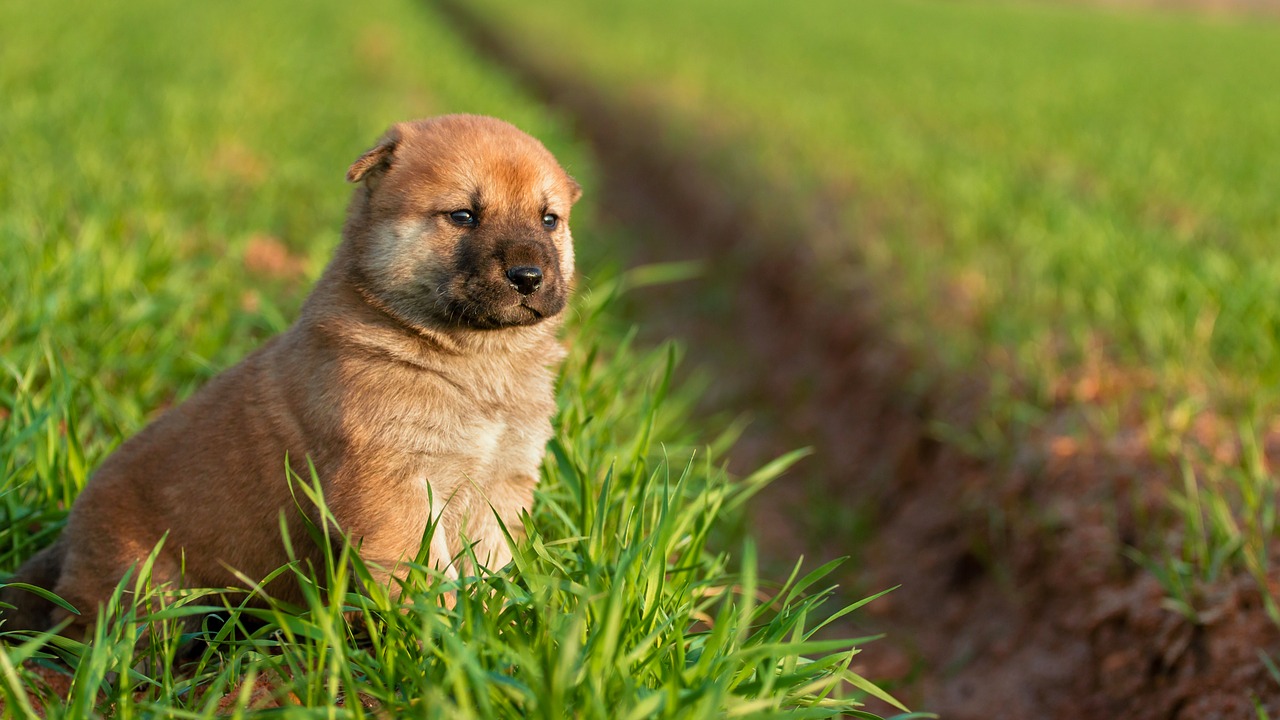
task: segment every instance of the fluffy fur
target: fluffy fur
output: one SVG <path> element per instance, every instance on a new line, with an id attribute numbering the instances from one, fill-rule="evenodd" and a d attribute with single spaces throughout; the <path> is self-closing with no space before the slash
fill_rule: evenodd
<path id="1" fill-rule="evenodd" d="M 316 510 L 296 503 L 285 478 L 285 457 L 304 479 L 314 464 L 332 515 L 366 560 L 388 573 L 417 553 L 428 521 L 440 521 L 428 559 L 451 572 L 465 541 L 474 543 L 475 556 L 491 567 L 503 566 L 511 556 L 498 519 L 514 532 L 530 503 L 551 425 L 554 367 L 564 356 L 556 332 L 572 282 L 574 255 L 567 220 L 581 189 L 539 142 L 504 122 L 485 117 L 456 115 L 394 125 L 347 173 L 355 189 L 341 243 L 294 325 L 134 436 L 102 464 L 72 508 L 64 534 L 22 567 L 13 579 L 49 588 L 81 610 L 69 633 L 82 634 L 123 574 L 169 533 L 154 569 L 154 582 L 193 587 L 243 586 L 239 574 L 256 581 L 287 562 L 278 521 L 283 512 L 299 554 L 314 561 L 321 553 L 303 530 L 302 512 L 319 521 Z M 62 620 L 66 613 L 25 592 L 9 589 L 0 598 L 18 607 L 2 615 L 4 629 L 44 629 Z M 518 287 L 512 268 L 536 268 L 542 277 L 535 290 Z M 296 586 L 280 579 L 267 591 L 298 601 Z"/>

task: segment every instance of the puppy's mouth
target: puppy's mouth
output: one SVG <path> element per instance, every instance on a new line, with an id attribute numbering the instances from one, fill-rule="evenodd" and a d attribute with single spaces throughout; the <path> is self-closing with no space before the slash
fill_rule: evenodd
<path id="1" fill-rule="evenodd" d="M 450 325 L 480 330 L 488 330 L 533 325 L 557 314 L 564 308 L 566 301 L 564 290 L 559 280 L 545 281 L 536 291 L 525 295 L 497 277 L 456 278 L 437 291 L 434 316 Z"/>
<path id="2" fill-rule="evenodd" d="M 505 307 L 497 308 L 488 308 L 468 302 L 451 303 L 446 313 L 446 317 L 452 324 L 478 330 L 494 330 L 502 328 L 535 325 L 555 313 L 536 308 L 522 301 Z"/>
<path id="3" fill-rule="evenodd" d="M 522 299 L 519 307 L 528 312 L 531 316 L 534 322 L 540 321 L 545 317 L 538 309 L 531 306 Z"/>

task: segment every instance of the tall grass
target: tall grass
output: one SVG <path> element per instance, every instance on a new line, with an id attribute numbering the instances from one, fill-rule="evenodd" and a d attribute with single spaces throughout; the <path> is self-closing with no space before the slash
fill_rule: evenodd
<path id="1" fill-rule="evenodd" d="M 232 2 L 198 6 L 151 0 L 107 4 L 71 1 L 55 4 L 0 4 L 0 93 L 7 99 L 0 113 L 0 251 L 0 567 L 10 569 L 57 534 L 70 504 L 100 460 L 149 419 L 286 325 L 337 241 L 346 197 L 343 170 L 392 120 L 464 110 L 501 115 L 542 138 L 589 189 L 593 170 L 564 127 L 453 39 L 446 20 L 415 4 L 384 0 L 361 4 Z M 848 669 L 862 639 L 818 640 L 814 634 L 827 621 L 830 566 L 776 585 L 756 575 L 752 545 L 713 544 L 716 528 L 794 456 L 739 481 L 725 476 L 717 458 L 731 437 L 688 422 L 689 395 L 670 381 L 676 351 L 641 349 L 609 303 L 639 275 L 609 274 L 608 240 L 595 237 L 589 204 L 574 219 L 585 272 L 571 318 L 555 437 L 524 542 L 507 570 L 449 581 L 420 566 L 396 590 L 378 586 L 346 547 L 320 568 L 284 567 L 310 590 L 302 607 L 193 589 L 175 593 L 151 587 L 146 566 L 124 579 L 88 645 L 59 638 L 7 636 L 0 657 L 0 696 L 8 715 L 148 717 L 479 717 L 830 716 L 857 712 L 857 699 L 885 694 Z M 41 680 L 61 667 L 73 674 L 61 695 L 40 697 Z"/>
<path id="2" fill-rule="evenodd" d="M 850 691 L 888 697 L 847 668 L 862 640 L 817 640 L 813 635 L 833 618 L 820 607 L 831 591 L 827 566 L 777 585 L 758 579 L 749 542 L 730 572 L 728 555 L 707 547 L 718 518 L 735 508 L 795 459 L 783 458 L 742 481 L 731 481 L 704 456 L 684 449 L 680 462 L 645 438 L 689 439 L 664 403 L 674 359 L 669 349 L 633 352 L 587 326 L 563 375 L 561 419 L 548 472 L 512 568 L 451 582 L 421 563 L 390 593 L 346 549 L 315 572 L 293 566 L 307 590 L 305 607 L 245 608 L 196 590 L 167 596 L 148 589 L 146 568 L 124 582 L 88 646 L 57 638 L 51 651 L 28 645 L 8 649 L 3 697 L 11 710 L 26 703 L 25 688 L 39 686 L 19 663 L 28 657 L 61 657 L 76 671 L 65 705 L 45 705 L 49 717 L 83 717 L 112 704 L 121 716 L 154 713 L 195 717 L 246 713 L 254 702 L 313 709 L 306 715 L 460 717 L 649 717 L 743 715 L 833 716 L 856 711 Z M 192 632 L 182 619 L 219 612 L 223 621 Z M 201 652 L 175 670 L 172 662 L 194 637 Z M 589 313 L 602 306 L 598 292 L 580 306 Z M 254 683 L 268 683 L 266 696 L 253 692 Z M 315 479 L 294 479 L 307 488 Z"/>

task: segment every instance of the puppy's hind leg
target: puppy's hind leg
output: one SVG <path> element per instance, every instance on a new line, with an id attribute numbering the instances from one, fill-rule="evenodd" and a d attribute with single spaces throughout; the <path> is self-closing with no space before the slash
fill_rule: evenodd
<path id="1" fill-rule="evenodd" d="M 6 586 L 0 589 L 0 602 L 13 607 L 0 606 L 0 631 L 43 631 L 49 629 L 54 623 L 52 615 L 57 606 L 43 597 L 24 588 L 14 587 L 11 583 L 24 583 L 52 591 L 60 580 L 66 555 L 66 548 L 63 538 L 59 537 L 54 543 L 38 552 L 26 561 L 13 576 L 5 581 Z"/>

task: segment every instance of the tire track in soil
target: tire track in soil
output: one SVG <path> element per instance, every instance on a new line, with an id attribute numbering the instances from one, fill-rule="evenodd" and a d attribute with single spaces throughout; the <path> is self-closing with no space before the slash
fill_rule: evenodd
<path id="1" fill-rule="evenodd" d="M 703 280 L 647 290 L 639 309 L 647 325 L 681 336 L 693 355 L 717 374 L 711 404 L 768 408 L 733 454 L 746 468 L 797 445 L 815 446 L 806 472 L 825 479 L 816 492 L 784 477 L 756 504 L 753 526 L 763 551 L 781 558 L 815 550 L 804 526 L 813 503 L 869 507 L 875 527 L 846 579 L 862 593 L 900 584 L 903 588 L 872 604 L 858 631 L 890 632 L 859 655 L 861 673 L 885 680 L 908 705 L 954 718 L 1257 718 L 1252 696 L 1274 717 L 1280 713 L 1280 689 L 1257 658 L 1257 649 L 1280 652 L 1280 638 L 1262 610 L 1260 594 L 1246 578 L 1204 589 L 1206 610 L 1196 624 L 1163 607 L 1160 584 L 1121 555 L 1138 537 L 1141 515 L 1154 512 L 1168 469 L 1154 466 L 1143 444 L 1119 437 L 1065 451 L 1048 433 L 1031 439 L 1013 463 L 984 466 L 931 439 L 926 429 L 934 419 L 962 420 L 983 391 L 978 383 L 956 379 L 924 391 L 910 389 L 914 368 L 925 362 L 894 346 L 877 326 L 875 297 L 861 290 L 830 292 L 811 242 L 794 242 L 796 233 L 816 242 L 854 238 L 875 228 L 842 228 L 828 206 L 836 200 L 820 198 L 799 217 L 818 218 L 785 237 L 768 236 L 747 204 L 699 162 L 650 140 L 665 135 L 654 113 L 641 106 L 618 107 L 575 76 L 524 53 L 459 2 L 434 0 L 480 52 L 508 69 L 546 103 L 567 113 L 594 148 L 603 181 L 600 206 L 608 222 L 644 232 L 640 261 L 703 260 Z M 847 548 L 816 548 L 825 556 L 846 555 Z M 783 204 L 775 210 L 796 215 L 794 206 Z"/>

